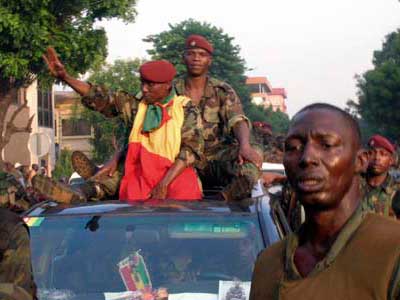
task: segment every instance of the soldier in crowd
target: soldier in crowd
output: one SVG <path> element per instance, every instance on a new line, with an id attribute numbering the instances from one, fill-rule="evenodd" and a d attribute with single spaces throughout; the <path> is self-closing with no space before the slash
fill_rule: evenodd
<path id="1" fill-rule="evenodd" d="M 360 174 L 368 165 L 368 155 L 361 147 L 360 131 L 357 123 L 347 112 L 328 104 L 314 104 L 304 108 L 293 117 L 285 143 L 284 163 L 288 178 L 299 200 L 305 208 L 306 220 L 299 230 L 263 251 L 258 257 L 253 274 L 250 296 L 250 300 L 281 299 L 399 299 L 400 273 L 400 224 L 396 221 L 371 213 L 363 213 L 361 206 Z"/>
<path id="2" fill-rule="evenodd" d="M 9 171 L 0 171 L 0 208 L 6 208 L 15 212 L 20 213 L 28 209 L 32 204 L 32 199 L 24 187 L 18 179 L 17 176 L 21 176 L 17 174 L 19 173 L 13 172 L 12 167 L 7 169 Z"/>
<path id="3" fill-rule="evenodd" d="M 5 208 L 0 208 L 0 295 L 0 299 L 9 300 L 31 300 L 36 299 L 36 286 L 33 280 L 29 235 L 29 231 L 22 219 L 19 216 Z"/>
<path id="4" fill-rule="evenodd" d="M 82 96 L 82 103 L 89 108 L 99 111 L 109 117 L 123 115 L 127 125 L 132 130 L 129 139 L 129 144 L 126 152 L 125 165 L 124 176 L 120 182 L 122 171 L 116 172 L 110 178 L 108 174 L 92 176 L 77 192 L 67 186 L 44 177 L 37 176 L 32 179 L 34 187 L 50 198 L 60 202 L 67 202 L 105 199 L 106 196 L 114 196 L 120 187 L 119 198 L 123 200 L 135 200 L 151 198 L 160 199 L 168 198 L 193 200 L 201 198 L 200 186 L 192 165 L 201 158 L 204 144 L 202 137 L 202 126 L 198 110 L 191 102 L 189 98 L 177 96 L 171 84 L 176 72 L 172 64 L 166 61 L 154 61 L 143 64 L 140 68 L 142 99 L 123 92 L 109 92 L 105 87 L 93 85 L 73 78 L 68 74 L 55 53 L 54 49 L 49 48 L 45 59 L 52 75 L 62 80 Z"/>
<path id="5" fill-rule="evenodd" d="M 369 163 L 362 187 L 366 196 L 364 199 L 363 206 L 364 210 L 369 210 L 385 216 L 396 217 L 392 207 L 395 194 L 400 188 L 400 183 L 395 180 L 389 173 L 390 168 L 394 165 L 396 150 L 394 145 L 386 138 L 380 135 L 373 135 L 368 142 L 368 147 Z"/>

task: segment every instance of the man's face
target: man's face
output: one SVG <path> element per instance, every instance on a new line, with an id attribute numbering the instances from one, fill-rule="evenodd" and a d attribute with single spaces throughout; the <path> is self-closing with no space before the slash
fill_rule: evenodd
<path id="1" fill-rule="evenodd" d="M 349 130 L 347 121 L 337 112 L 321 109 L 316 109 L 305 111 L 297 116 L 294 121 L 289 130 L 285 143 L 284 165 L 290 182 L 302 204 L 306 206 L 311 206 L 321 210 L 337 207 L 351 186 L 356 172 L 356 167 L 357 147 L 354 142 L 355 138 L 353 130 Z"/>
<path id="2" fill-rule="evenodd" d="M 374 148 L 370 150 L 369 149 L 368 155 L 369 153 L 369 159 L 368 172 L 374 175 L 380 175 L 385 173 L 388 172 L 389 168 L 393 165 L 394 161 L 393 155 L 390 152 L 383 148 Z"/>
<path id="3" fill-rule="evenodd" d="M 193 76 L 199 76 L 203 75 L 207 73 L 212 61 L 212 58 L 209 52 L 203 49 L 199 48 L 192 48 L 194 49 L 189 49 L 185 50 L 183 57 L 184 62 L 187 68 L 188 73 Z"/>
<path id="4" fill-rule="evenodd" d="M 166 98 L 170 93 L 171 87 L 171 83 L 156 83 L 143 80 L 141 82 L 141 90 L 143 95 L 143 99 L 149 104 L 154 104 L 152 103 L 160 102 Z"/>

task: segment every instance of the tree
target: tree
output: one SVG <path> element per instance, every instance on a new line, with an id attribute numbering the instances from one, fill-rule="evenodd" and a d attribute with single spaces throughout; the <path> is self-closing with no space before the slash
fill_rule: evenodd
<path id="1" fill-rule="evenodd" d="M 252 121 L 258 121 L 265 122 L 269 123 L 272 127 L 273 132 L 279 134 L 286 134 L 289 126 L 289 119 L 288 115 L 284 113 L 279 110 L 274 112 L 271 107 L 265 108 L 262 106 L 257 105 L 253 105 L 250 109 L 250 111 L 253 117 Z"/>
<path id="2" fill-rule="evenodd" d="M 209 73 L 214 77 L 218 78 L 229 83 L 235 90 L 244 103 L 248 103 L 250 98 L 249 91 L 245 84 L 246 79 L 245 72 L 247 70 L 245 61 L 240 55 L 240 47 L 234 44 L 234 38 L 224 33 L 222 29 L 215 27 L 208 23 L 202 23 L 191 19 L 189 19 L 174 25 L 169 24 L 170 29 L 154 35 L 150 35 L 143 40 L 152 44 L 153 48 L 147 51 L 152 57 L 152 59 L 165 59 L 173 63 L 176 68 L 179 75 L 185 74 L 186 69 L 182 60 L 183 51 L 186 38 L 192 34 L 199 34 L 204 36 L 213 44 L 214 48 L 213 62 Z"/>
<path id="3" fill-rule="evenodd" d="M 0 45 L 0 153 L 7 144 L 14 133 L 30 131 L 31 119 L 25 127 L 18 128 L 11 122 L 5 123 L 5 118 L 12 101 L 10 94 L 13 90 L 30 85 L 34 80 L 39 79 L 41 83 L 49 85 L 51 81 L 47 75 L 47 71 L 41 57 L 47 46 L 52 45 L 56 48 L 71 74 L 75 75 L 84 73 L 90 68 L 103 62 L 107 53 L 106 46 L 107 42 L 105 30 L 94 26 L 96 21 L 112 18 L 119 18 L 127 22 L 133 21 L 136 15 L 135 6 L 137 0 L 104 0 L 100 1 L 88 0 L 72 0 L 68 1 L 56 0 L 16 0 L 10 1 L 0 0 L 0 30 L 1 34 Z M 2 159 L 0 155 L 0 164 L 2 164 Z"/>
<path id="4" fill-rule="evenodd" d="M 124 126 L 123 120 L 119 117 L 108 119 L 99 113 L 86 108 L 79 117 L 88 121 L 94 129 L 94 137 L 89 141 L 93 147 L 92 154 L 93 160 L 97 163 L 102 163 L 110 158 L 113 153 L 122 145 L 126 143 L 131 129 Z M 140 83 L 138 70 L 143 61 L 139 59 L 131 60 L 117 60 L 112 64 L 106 64 L 93 72 L 88 81 L 98 84 L 102 84 L 113 90 L 121 90 L 133 94 L 137 93 L 140 88 Z"/>
<path id="5" fill-rule="evenodd" d="M 55 165 L 54 172 L 53 170 L 52 175 L 55 179 L 59 179 L 63 177 L 69 178 L 72 174 L 74 172 L 71 161 L 72 152 L 71 151 L 66 149 L 62 149 L 60 152 L 60 155 Z"/>
<path id="6" fill-rule="evenodd" d="M 393 139 L 398 141 L 400 137 L 400 116 L 398 112 L 400 108 L 400 32 L 399 30 L 386 36 L 382 49 L 374 52 L 374 56 L 373 60 L 374 68 L 366 72 L 360 76 L 356 76 L 358 91 L 358 103 L 351 101 L 348 102 L 348 108 L 354 112 L 359 116 L 361 122 L 364 126 L 363 131 L 369 133 L 379 133 Z"/>

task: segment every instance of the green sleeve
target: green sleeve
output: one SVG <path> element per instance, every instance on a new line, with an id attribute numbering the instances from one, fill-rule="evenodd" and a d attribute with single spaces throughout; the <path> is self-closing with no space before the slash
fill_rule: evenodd
<path id="1" fill-rule="evenodd" d="M 82 98 L 82 104 L 86 107 L 92 110 L 99 112 L 107 117 L 114 117 L 118 116 L 122 117 L 127 127 L 131 128 L 137 111 L 140 100 L 135 97 L 135 96 L 122 91 L 112 91 L 104 86 L 100 85 L 91 85 L 90 91 L 88 95 Z"/>
<path id="2" fill-rule="evenodd" d="M 193 104 L 190 100 L 184 107 L 184 120 L 183 125 L 181 131 L 181 148 L 177 158 L 185 161 L 187 165 L 193 165 L 196 161 L 201 159 L 203 154 L 204 148 L 204 141 L 202 131 L 202 123 L 200 113 L 197 107 L 193 105 Z"/>
<path id="3" fill-rule="evenodd" d="M 3 257 L 0 264 L 0 282 L 14 287 L 18 290 L 22 290 L 31 295 L 35 295 L 36 291 L 36 287 L 33 278 L 31 262 L 31 257 L 29 235 L 27 229 L 22 225 L 16 225 L 18 226 L 11 235 L 6 239 L 8 244 L 5 251 L 3 253 Z"/>

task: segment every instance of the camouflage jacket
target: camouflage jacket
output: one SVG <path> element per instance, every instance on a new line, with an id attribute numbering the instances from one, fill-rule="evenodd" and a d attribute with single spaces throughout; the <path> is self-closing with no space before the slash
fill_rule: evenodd
<path id="1" fill-rule="evenodd" d="M 361 188 L 364 195 L 362 206 L 364 211 L 372 211 L 379 214 L 386 216 L 390 216 L 395 217 L 392 207 L 392 201 L 395 194 L 400 188 L 400 182 L 397 182 L 389 173 L 384 182 L 379 186 L 374 188 L 368 185 L 367 181 L 362 179 Z"/>
<path id="2" fill-rule="evenodd" d="M 27 210 L 31 205 L 29 199 L 28 201 L 28 196 L 24 188 L 20 182 L 14 174 L 9 173 L 0 171 L 0 208 L 6 208 L 18 213 Z"/>
<path id="3" fill-rule="evenodd" d="M 36 286 L 33 280 L 33 276 L 31 264 L 31 257 L 29 235 L 28 229 L 19 216 L 3 208 L 0 208 L 0 294 L 0 299 L 15 299 L 19 300 L 32 299 L 36 299 Z"/>
<path id="4" fill-rule="evenodd" d="M 92 85 L 88 96 L 83 97 L 82 100 L 83 105 L 92 110 L 98 111 L 107 117 L 115 117 L 119 116 L 123 118 L 126 127 L 131 129 L 141 100 L 140 96 L 136 96 L 120 91 L 115 92 L 109 91 L 106 87 L 98 85 Z M 202 125 L 199 110 L 189 101 L 184 108 L 185 119 L 181 131 L 181 149 L 177 158 L 185 161 L 187 165 L 190 165 L 201 159 L 203 154 L 204 144 L 202 137 Z"/>
<path id="5" fill-rule="evenodd" d="M 200 101 L 199 106 L 203 123 L 204 151 L 205 156 L 207 160 L 213 160 L 214 156 L 221 148 L 221 144 L 229 140 L 233 137 L 232 130 L 235 125 L 240 121 L 246 121 L 250 124 L 248 119 L 244 114 L 240 100 L 233 88 L 225 82 L 209 77 L 204 92 L 204 94 Z M 175 81 L 175 90 L 178 95 L 186 95 L 185 84 L 185 78 L 180 78 Z"/>

